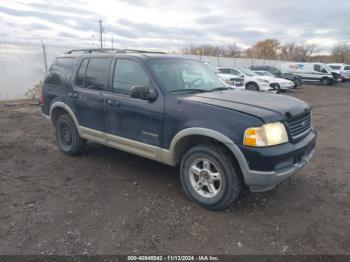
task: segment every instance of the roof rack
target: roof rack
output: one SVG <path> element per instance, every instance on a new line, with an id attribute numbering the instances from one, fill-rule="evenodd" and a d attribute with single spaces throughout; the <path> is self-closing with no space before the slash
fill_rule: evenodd
<path id="1" fill-rule="evenodd" d="M 133 49 L 124 49 L 106 48 L 94 48 L 92 49 L 74 49 L 67 52 L 64 54 L 81 53 L 89 53 L 98 52 L 103 53 L 107 52 L 124 53 L 142 53 L 161 54 L 167 54 L 166 52 L 156 51 L 149 51 Z"/>

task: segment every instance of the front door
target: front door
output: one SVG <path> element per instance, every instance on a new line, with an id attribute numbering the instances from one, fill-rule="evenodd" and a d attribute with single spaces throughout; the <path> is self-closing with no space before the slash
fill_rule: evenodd
<path id="1" fill-rule="evenodd" d="M 142 150 L 147 155 L 152 148 L 161 146 L 163 121 L 164 103 L 163 97 L 160 94 L 155 102 L 151 102 L 131 97 L 131 89 L 135 86 L 155 86 L 145 67 L 136 60 L 119 58 L 115 61 L 112 85 L 112 92 L 104 94 L 106 116 L 108 133 L 107 138 L 109 143 L 117 147 L 121 147 L 125 150 L 133 152 L 140 151 L 142 156 Z"/>

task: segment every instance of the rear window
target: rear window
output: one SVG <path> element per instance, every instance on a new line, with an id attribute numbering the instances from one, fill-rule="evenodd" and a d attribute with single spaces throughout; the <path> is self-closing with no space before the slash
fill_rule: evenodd
<path id="1" fill-rule="evenodd" d="M 64 86 L 65 81 L 67 80 L 70 75 L 71 74 L 74 60 L 74 58 L 70 58 L 67 57 L 63 58 L 57 58 L 53 65 L 52 65 L 46 78 L 46 84 L 54 85 L 59 86 Z"/>
<path id="2" fill-rule="evenodd" d="M 111 59 L 109 58 L 100 58 L 96 58 L 84 59 L 81 64 L 76 78 L 76 86 L 94 90 L 103 91 L 107 90 L 107 80 Z"/>

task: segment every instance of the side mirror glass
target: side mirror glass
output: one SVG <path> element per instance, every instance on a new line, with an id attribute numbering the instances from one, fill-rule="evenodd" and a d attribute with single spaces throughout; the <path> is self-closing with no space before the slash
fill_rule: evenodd
<path id="1" fill-rule="evenodd" d="M 155 101 L 157 99 L 158 95 L 157 91 L 153 88 L 146 86 L 135 86 L 131 88 L 131 97 L 134 98 L 144 100 L 151 102 Z"/>

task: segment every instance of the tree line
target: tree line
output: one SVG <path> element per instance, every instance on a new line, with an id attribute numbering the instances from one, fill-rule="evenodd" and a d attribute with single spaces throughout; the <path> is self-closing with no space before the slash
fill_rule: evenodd
<path id="1" fill-rule="evenodd" d="M 276 39 L 264 39 L 266 40 L 259 41 L 249 48 L 243 50 L 235 43 L 223 47 L 206 44 L 196 46 L 192 45 L 188 48 L 182 49 L 182 53 L 186 54 L 197 55 L 216 56 L 240 58 L 268 59 L 275 60 L 296 61 L 301 62 L 318 61 L 328 63 L 333 62 L 350 64 L 350 43 L 339 43 L 334 46 L 330 54 L 326 55 L 321 53 L 322 49 L 316 44 L 311 44 L 288 42 L 282 44 Z"/>

